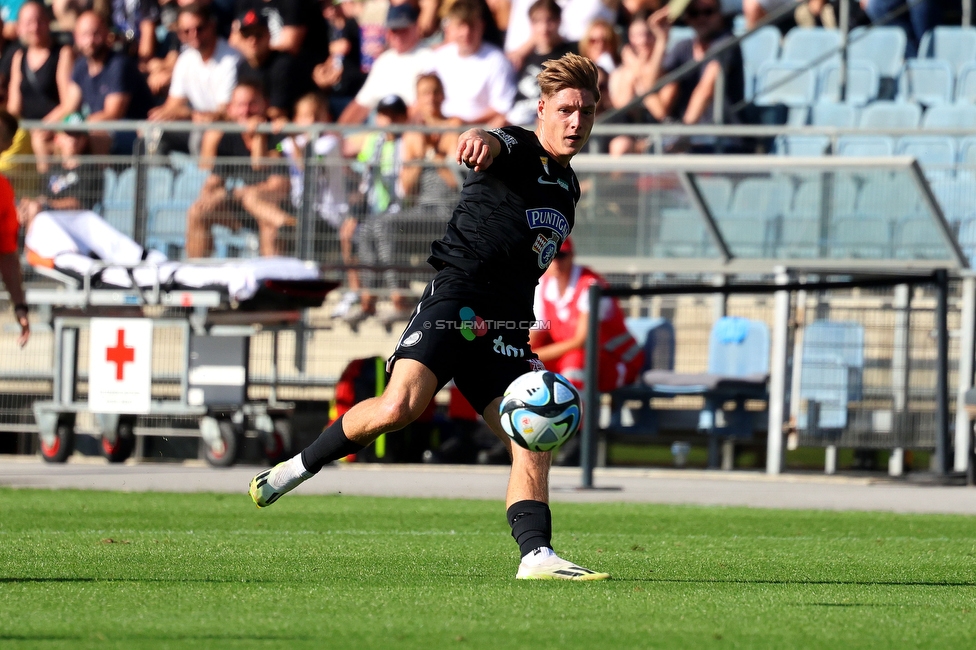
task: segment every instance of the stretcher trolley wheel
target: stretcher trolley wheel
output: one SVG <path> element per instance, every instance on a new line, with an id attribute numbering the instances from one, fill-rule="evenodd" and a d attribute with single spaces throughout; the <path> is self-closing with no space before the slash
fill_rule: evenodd
<path id="1" fill-rule="evenodd" d="M 41 433 L 39 437 L 41 458 L 50 463 L 63 463 L 73 454 L 75 442 L 74 422 L 66 420 L 59 421 L 52 434 Z"/>
<path id="2" fill-rule="evenodd" d="M 284 461 L 291 457 L 291 424 L 290 420 L 283 418 L 274 418 L 272 430 L 262 435 L 265 455 L 269 462 L 274 465 Z"/>
<path id="3" fill-rule="evenodd" d="M 134 419 L 130 417 L 119 417 L 118 425 L 114 430 L 102 433 L 100 442 L 101 454 L 111 463 L 122 463 L 130 457 L 135 448 L 136 440 L 134 433 Z"/>
<path id="4" fill-rule="evenodd" d="M 213 467 L 230 467 L 236 460 L 240 446 L 241 435 L 234 423 L 227 419 L 219 419 L 205 415 L 200 421 L 203 455 L 207 462 Z"/>

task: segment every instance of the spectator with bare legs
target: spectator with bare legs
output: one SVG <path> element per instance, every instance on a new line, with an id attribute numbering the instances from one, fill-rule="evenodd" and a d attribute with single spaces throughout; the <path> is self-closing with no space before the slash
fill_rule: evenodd
<path id="1" fill-rule="evenodd" d="M 13 56 L 7 107 L 9 111 L 18 118 L 56 122 L 65 118 L 67 114 L 61 98 L 67 95 L 74 63 L 74 53 L 70 46 L 53 46 L 50 30 L 50 20 L 43 3 L 31 1 L 22 5 L 17 23 L 19 37 L 24 47 L 16 52 Z M 30 133 L 32 148 L 36 158 L 37 170 L 42 173 L 47 171 L 49 157 L 52 152 L 54 132 L 36 129 Z"/>
<path id="2" fill-rule="evenodd" d="M 282 218 L 282 211 L 273 208 L 289 196 L 289 180 L 280 173 L 269 172 L 266 158 L 278 156 L 267 134 L 256 133 L 256 127 L 266 122 L 267 102 L 260 87 L 243 81 L 234 89 L 227 110 L 228 119 L 248 129 L 244 132 L 226 133 L 216 130 L 205 132 L 201 147 L 200 168 L 212 172 L 203 186 L 200 196 L 187 212 L 186 255 L 191 258 L 205 257 L 211 254 L 213 247 L 212 225 L 222 225 L 238 232 L 245 224 L 244 213 L 254 220 L 258 229 L 260 255 L 273 256 L 278 253 L 277 238 L 281 226 L 294 225 L 294 217 Z M 223 157 L 248 158 L 251 164 L 239 164 L 220 162 Z"/>
<path id="3" fill-rule="evenodd" d="M 628 26 L 628 44 L 621 50 L 621 65 L 610 74 L 608 88 L 613 108 L 623 108 L 637 97 L 642 97 L 651 90 L 658 79 L 666 52 L 667 37 L 656 22 L 652 28 L 647 14 L 637 14 Z M 619 116 L 612 123 L 637 124 L 649 124 L 664 120 L 666 112 L 658 94 L 646 95 L 640 104 Z M 610 141 L 610 154 L 617 155 L 635 152 L 644 148 L 633 136 L 619 136 Z"/>

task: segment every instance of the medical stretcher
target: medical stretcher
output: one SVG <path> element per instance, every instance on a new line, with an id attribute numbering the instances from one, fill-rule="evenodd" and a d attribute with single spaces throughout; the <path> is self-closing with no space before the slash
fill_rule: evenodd
<path id="1" fill-rule="evenodd" d="M 186 433 L 201 436 L 203 456 L 213 465 L 224 466 L 234 463 L 244 436 L 258 436 L 269 460 L 275 461 L 289 453 L 290 421 L 295 404 L 277 399 L 279 334 L 288 330 L 295 333 L 294 367 L 304 369 L 308 308 L 317 307 L 339 283 L 322 279 L 317 266 L 291 258 L 268 258 L 217 263 L 172 262 L 156 251 L 147 251 L 90 211 L 41 212 L 31 223 L 24 242 L 29 263 L 39 274 L 58 281 L 59 287 L 27 290 L 27 301 L 49 315 L 54 341 L 52 400 L 36 401 L 32 407 L 39 431 L 41 455 L 48 462 L 63 462 L 73 453 L 77 415 L 86 411 L 93 415 L 104 456 L 111 462 L 123 462 L 134 451 L 137 419 L 141 416 L 198 418 L 199 428 Z M 270 387 L 266 401 L 248 400 L 251 337 L 261 332 L 271 332 Z M 153 364 L 161 359 L 179 366 L 177 391 L 163 399 L 158 394 Z M 88 348 L 88 382 L 79 375 L 79 354 Z M 153 342 L 154 333 L 178 331 L 178 342 L 171 335 L 166 346 Z"/>

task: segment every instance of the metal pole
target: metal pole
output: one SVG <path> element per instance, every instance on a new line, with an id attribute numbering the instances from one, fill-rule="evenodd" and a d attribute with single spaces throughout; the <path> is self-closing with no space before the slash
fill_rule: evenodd
<path id="1" fill-rule="evenodd" d="M 598 385 L 599 343 L 599 308 L 602 296 L 602 287 L 595 282 L 589 289 L 589 305 L 587 337 L 585 347 L 585 379 L 583 407 L 584 411 L 581 448 L 582 488 L 593 488 L 593 473 L 595 458 L 595 451 L 598 435 L 600 405 Z"/>
<path id="2" fill-rule="evenodd" d="M 937 351 L 936 417 L 936 449 L 939 473 L 946 476 L 950 470 L 951 441 L 949 427 L 948 386 L 948 272 L 944 269 L 938 269 L 936 273 L 936 278 L 938 297 L 936 315 Z"/>
<path id="3" fill-rule="evenodd" d="M 318 175 L 323 172 L 314 162 L 315 143 L 319 136 L 318 132 L 308 134 L 309 139 L 305 146 L 302 156 L 303 169 L 301 171 L 303 180 L 302 199 L 295 230 L 295 255 L 304 260 L 312 260 L 314 253 L 313 235 L 314 231 L 314 203 L 316 199 L 316 188 L 318 184 Z"/>
<path id="4" fill-rule="evenodd" d="M 839 31 L 841 39 L 840 51 L 839 74 L 839 98 L 840 102 L 846 102 L 847 76 L 847 53 L 850 24 L 850 0 L 840 0 L 839 13 Z"/>
<path id="5" fill-rule="evenodd" d="M 790 293 L 787 289 L 775 292 L 774 305 L 774 321 L 770 362 L 769 398 L 768 403 L 768 429 L 766 470 L 768 474 L 780 474 L 784 466 L 783 441 L 783 426 L 785 411 L 786 374 L 790 301 Z M 783 267 L 777 267 L 776 284 L 783 285 L 788 284 L 789 278 Z"/>
<path id="6" fill-rule="evenodd" d="M 145 162 L 145 141 L 143 137 L 138 137 L 133 144 L 133 166 L 136 174 L 135 193 L 133 199 L 133 230 L 131 234 L 134 241 L 145 247 L 146 239 L 148 215 L 146 186 L 147 178 L 147 166 Z"/>
<path id="7" fill-rule="evenodd" d="M 958 472 L 965 472 L 968 466 L 970 435 L 972 425 L 965 407 L 965 394 L 973 386 L 974 358 L 976 351 L 976 277 L 967 277 L 962 280 L 962 297 L 958 371 L 957 382 L 955 430 L 955 447 L 954 470 Z"/>
<path id="8" fill-rule="evenodd" d="M 961 25 L 964 27 L 970 27 L 972 24 L 972 0 L 962 0 L 962 5 L 961 9 L 962 15 L 962 20 Z"/>

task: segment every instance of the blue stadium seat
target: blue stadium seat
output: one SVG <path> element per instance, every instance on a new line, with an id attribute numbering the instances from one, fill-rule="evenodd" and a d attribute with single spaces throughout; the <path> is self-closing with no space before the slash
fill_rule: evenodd
<path id="1" fill-rule="evenodd" d="M 968 27 L 939 26 L 923 35 L 919 48 L 919 57 L 944 60 L 949 63 L 954 72 L 958 72 L 965 64 L 976 61 L 976 28 Z"/>
<path id="2" fill-rule="evenodd" d="M 741 214 L 734 220 L 726 220 L 721 225 L 722 235 L 732 254 L 738 258 L 758 258 L 769 257 L 769 247 L 774 238 L 774 219 L 756 216 Z"/>
<path id="3" fill-rule="evenodd" d="M 661 211 L 661 219 L 657 238 L 652 247 L 654 256 L 659 257 L 699 257 L 705 254 L 708 239 L 701 217 L 695 209 L 671 208 L 666 208 Z"/>
<path id="4" fill-rule="evenodd" d="M 777 28 L 770 26 L 766 26 L 756 31 L 740 43 L 740 47 L 742 55 L 744 72 L 746 79 L 746 98 L 751 100 L 754 95 L 755 79 L 759 69 L 765 62 L 778 60 L 781 34 Z"/>
<path id="5" fill-rule="evenodd" d="M 838 30 L 829 30 L 821 28 L 802 28 L 798 27 L 790 30 L 784 39 L 781 56 L 781 61 L 807 65 L 813 65 L 820 68 L 830 63 L 838 63 L 840 59 L 839 49 L 841 44 L 841 37 Z"/>
<path id="6" fill-rule="evenodd" d="M 833 174 L 830 179 L 830 194 L 831 214 L 837 216 L 843 216 L 853 214 L 856 208 L 859 192 L 859 188 L 857 183 L 850 175 L 844 174 Z"/>
<path id="7" fill-rule="evenodd" d="M 866 129 L 912 129 L 917 128 L 920 122 L 922 111 L 919 105 L 912 103 L 885 101 L 877 101 L 865 107 L 862 111 L 859 126 Z"/>
<path id="8" fill-rule="evenodd" d="M 830 146 L 830 137 L 818 135 L 781 135 L 776 137 L 774 144 L 774 150 L 778 155 L 813 157 L 822 156 L 826 154 Z"/>
<path id="9" fill-rule="evenodd" d="M 836 258 L 864 258 L 869 259 L 888 258 L 891 253 L 891 220 L 886 217 L 859 215 L 854 217 L 844 217 L 831 221 L 828 235 L 830 256 Z"/>
<path id="10" fill-rule="evenodd" d="M 880 75 L 878 69 L 870 60 L 850 60 L 847 69 L 846 97 L 845 102 L 859 106 L 863 106 L 878 98 L 880 87 Z M 819 78 L 819 88 L 818 97 L 820 101 L 840 102 L 840 68 L 839 63 L 831 63 L 822 67 Z"/>
<path id="11" fill-rule="evenodd" d="M 957 242 L 964 253 L 969 259 L 971 267 L 976 267 L 976 218 L 971 218 L 960 222 L 957 238 Z"/>
<path id="12" fill-rule="evenodd" d="M 956 159 L 956 147 L 954 139 L 950 137 L 934 136 L 904 136 L 896 141 L 896 154 L 909 155 L 915 157 L 927 176 L 938 175 L 943 176 L 952 175 Z"/>
<path id="13" fill-rule="evenodd" d="M 863 390 L 864 349 L 864 327 L 860 323 L 848 322 L 814 321 L 804 329 L 801 353 L 800 398 L 807 408 L 800 411 L 798 419 L 799 428 L 819 432 L 838 433 L 847 426 L 849 401 L 861 401 Z M 811 422 L 810 413 L 815 413 L 816 417 Z"/>
<path id="14" fill-rule="evenodd" d="M 785 217 L 784 221 L 806 219 L 817 219 L 821 216 L 824 189 L 822 176 L 818 174 L 812 174 L 807 176 L 797 178 L 797 184 L 790 203 L 785 212 Z"/>
<path id="15" fill-rule="evenodd" d="M 958 163 L 963 166 L 970 167 L 976 167 L 976 136 L 970 136 L 960 139 L 958 146 L 959 150 L 958 157 Z"/>
<path id="16" fill-rule="evenodd" d="M 813 105 L 811 112 L 811 124 L 817 126 L 828 126 L 842 128 L 853 128 L 857 126 L 859 117 L 859 109 L 851 104 L 843 103 L 821 101 Z"/>
<path id="17" fill-rule="evenodd" d="M 729 217 L 737 219 L 758 217 L 764 219 L 770 219 L 781 215 L 789 201 L 792 189 L 788 184 L 787 179 L 780 177 L 759 177 L 743 179 L 736 185 L 728 213 Z"/>
<path id="18" fill-rule="evenodd" d="M 904 30 L 899 27 L 877 26 L 870 27 L 858 27 L 850 31 L 847 51 L 849 60 L 869 60 L 873 62 L 882 77 L 894 79 L 899 75 L 905 60 L 904 55 L 907 38 Z"/>
<path id="19" fill-rule="evenodd" d="M 926 110 L 922 120 L 922 129 L 964 129 L 969 130 L 976 126 L 976 106 L 965 104 L 945 104 L 932 107 Z"/>
<path id="20" fill-rule="evenodd" d="M 148 212 L 147 247 L 159 250 L 172 259 L 181 257 L 185 246 L 186 214 L 189 208 L 198 197 L 201 189 L 209 173 L 193 167 L 188 167 L 178 174 L 173 182 L 171 195 L 166 200 L 155 205 Z"/>
<path id="21" fill-rule="evenodd" d="M 703 196 L 710 210 L 717 211 L 726 211 L 730 205 L 733 192 L 733 183 L 727 176 L 716 176 L 696 175 L 695 180 L 699 190 Z"/>
<path id="22" fill-rule="evenodd" d="M 950 64 L 942 60 L 928 59 L 908 59 L 898 81 L 898 100 L 914 102 L 927 106 L 951 103 L 953 96 L 954 72 Z"/>
<path id="23" fill-rule="evenodd" d="M 976 62 L 970 62 L 962 66 L 957 73 L 955 88 L 955 99 L 956 103 L 962 103 L 971 104 L 976 103 Z"/>
<path id="24" fill-rule="evenodd" d="M 856 157 L 891 157 L 894 153 L 894 142 L 892 138 L 881 136 L 842 136 L 838 138 L 836 154 L 841 156 Z"/>
<path id="25" fill-rule="evenodd" d="M 857 215 L 871 215 L 891 219 L 899 219 L 921 215 L 919 204 L 920 198 L 917 190 L 913 183 L 907 182 L 904 174 L 894 174 L 882 171 L 865 172 L 860 178 L 861 186 L 858 194 Z"/>
<path id="26" fill-rule="evenodd" d="M 895 244 L 895 257 L 902 259 L 942 259 L 946 257 L 947 246 L 935 223 L 929 218 L 910 218 L 899 224 L 896 229 Z"/>
<path id="27" fill-rule="evenodd" d="M 130 237 L 134 237 L 135 221 L 136 169 L 132 166 L 119 173 L 110 193 L 105 193 L 102 205 L 102 217 L 116 229 Z"/>
<path id="28" fill-rule="evenodd" d="M 167 167 L 151 167 L 146 172 L 146 180 L 145 195 L 147 213 L 151 213 L 154 208 L 169 201 L 173 190 L 173 173 L 171 169 Z"/>
<path id="29" fill-rule="evenodd" d="M 776 245 L 771 252 L 770 257 L 781 259 L 818 257 L 819 253 L 820 218 L 791 218 L 782 220 Z"/>
<path id="30" fill-rule="evenodd" d="M 947 220 L 954 222 L 959 222 L 969 218 L 976 217 L 976 178 L 970 173 L 961 172 L 954 177 L 947 177 L 932 179 L 931 188 Z"/>
<path id="31" fill-rule="evenodd" d="M 790 107 L 807 107 L 813 103 L 816 95 L 816 75 L 814 71 L 807 68 L 801 63 L 775 61 L 763 64 L 757 74 L 755 104 L 759 106 L 769 106 L 784 105 Z"/>

